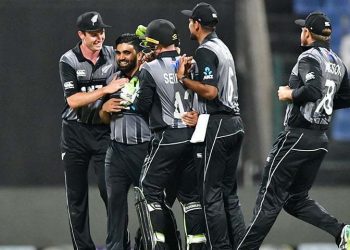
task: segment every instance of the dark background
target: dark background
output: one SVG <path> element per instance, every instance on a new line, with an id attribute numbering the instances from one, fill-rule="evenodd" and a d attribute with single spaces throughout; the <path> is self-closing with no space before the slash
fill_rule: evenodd
<path id="1" fill-rule="evenodd" d="M 60 160 L 60 150 L 59 146 L 61 121 L 60 117 L 64 101 L 58 70 L 58 63 L 60 56 L 75 45 L 78 41 L 76 26 L 76 18 L 85 11 L 97 10 L 101 14 L 105 23 L 113 26 L 106 33 L 106 45 L 112 45 L 117 37 L 124 32 L 134 32 L 139 23 L 146 25 L 153 19 L 164 18 L 173 22 L 178 29 L 183 53 L 192 54 L 197 46 L 196 42 L 189 40 L 188 19 L 179 12 L 183 9 L 191 9 L 198 1 L 181 0 L 173 1 L 156 0 L 144 1 L 137 0 L 120 1 L 114 0 L 92 1 L 88 0 L 80 1 L 64 0 L 60 1 L 46 0 L 0 0 L 0 22 L 1 26 L 0 39 L 0 73 L 1 79 L 0 102 L 1 109 L 0 160 L 0 186 L 51 185 L 57 185 L 63 183 L 63 171 Z M 233 23 L 233 3 L 229 0 L 206 1 L 215 5 L 221 21 L 217 29 L 222 39 L 232 51 L 234 46 Z"/>

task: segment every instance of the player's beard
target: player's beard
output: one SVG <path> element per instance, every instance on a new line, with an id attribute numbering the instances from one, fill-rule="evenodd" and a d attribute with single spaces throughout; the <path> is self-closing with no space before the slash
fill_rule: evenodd
<path id="1" fill-rule="evenodd" d="M 190 39 L 193 40 L 197 40 L 197 36 L 195 34 L 191 33 L 190 34 Z"/>
<path id="2" fill-rule="evenodd" d="M 127 74 L 133 70 L 134 70 L 137 64 L 137 59 L 136 56 L 133 60 L 129 61 L 129 63 L 127 65 L 123 66 L 120 65 L 120 62 L 118 62 L 118 66 L 121 71 L 125 74 Z"/>

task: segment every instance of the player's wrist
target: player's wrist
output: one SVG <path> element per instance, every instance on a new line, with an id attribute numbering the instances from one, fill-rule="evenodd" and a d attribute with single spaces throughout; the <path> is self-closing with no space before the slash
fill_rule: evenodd
<path id="1" fill-rule="evenodd" d="M 179 75 L 178 78 L 178 82 L 182 84 L 184 83 L 184 80 L 188 78 L 186 75 Z"/>

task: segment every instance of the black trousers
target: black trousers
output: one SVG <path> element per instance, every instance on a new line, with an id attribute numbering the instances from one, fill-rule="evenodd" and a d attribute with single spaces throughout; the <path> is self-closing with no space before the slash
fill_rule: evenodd
<path id="1" fill-rule="evenodd" d="M 221 250 L 222 249 L 231 249 L 238 244 L 245 231 L 245 226 L 244 219 L 237 194 L 237 182 L 236 173 L 244 132 L 243 124 L 240 117 L 211 115 L 208 124 L 206 135 L 205 142 L 197 146 L 196 151 L 196 161 L 199 166 L 201 172 L 200 177 L 201 182 L 200 187 L 201 200 L 204 212 L 209 249 Z"/>
<path id="2" fill-rule="evenodd" d="M 131 185 L 138 186 L 142 166 L 147 153 L 148 146 L 148 142 L 139 144 L 131 145 L 116 142 L 112 140 L 106 154 L 105 166 L 106 172 L 106 180 L 108 199 L 108 216 L 106 248 L 109 250 L 124 250 L 129 249 L 130 245 L 128 241 L 127 224 L 128 226 L 128 205 L 127 201 L 128 193 Z"/>
<path id="3" fill-rule="evenodd" d="M 67 204 L 69 222 L 71 237 L 74 249 L 89 249 L 94 250 L 96 249 L 90 234 L 88 196 L 88 172 L 89 164 L 92 165 L 97 176 L 99 190 L 104 203 L 107 209 L 107 192 L 106 190 L 104 164 L 106 150 L 108 146 L 110 131 L 108 126 L 100 125 L 86 125 L 71 121 L 63 121 L 62 125 L 61 142 L 61 150 L 64 169 Z"/>
<path id="4" fill-rule="evenodd" d="M 267 159 L 259 192 L 257 197 L 252 220 L 238 249 L 254 250 L 259 248 L 275 221 L 282 208 L 288 213 L 297 218 L 315 226 L 329 233 L 335 237 L 338 236 L 343 226 L 320 205 L 309 197 L 308 193 L 313 184 L 322 161 L 327 153 L 328 141 L 327 134 L 321 131 L 295 128 L 284 131 L 280 134 L 275 142 Z"/>
<path id="5" fill-rule="evenodd" d="M 144 164 L 140 180 L 140 185 L 147 201 L 154 209 L 150 213 L 153 228 L 155 232 L 164 234 L 165 238 L 165 244 L 157 242 L 156 249 L 179 249 L 178 243 L 169 237 L 176 232 L 176 226 L 170 212 L 170 208 L 166 201 L 173 200 L 171 197 L 165 198 L 165 190 L 168 188 L 172 189 L 176 186 L 176 198 L 185 206 L 196 202 L 199 206 L 198 181 L 197 183 L 198 173 L 194 164 L 193 151 L 194 147 L 189 141 L 194 130 L 189 128 L 175 129 L 170 129 L 155 133 L 150 144 L 150 149 Z M 194 235 L 203 234 L 204 230 L 202 209 L 196 209 L 185 213 L 184 218 L 187 235 Z M 173 185 L 176 177 L 176 185 Z"/>

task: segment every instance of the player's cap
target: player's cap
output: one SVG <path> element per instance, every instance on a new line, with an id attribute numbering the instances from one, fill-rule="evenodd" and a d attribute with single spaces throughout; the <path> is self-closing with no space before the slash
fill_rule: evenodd
<path id="1" fill-rule="evenodd" d="M 163 19 L 157 19 L 152 21 L 148 24 L 147 29 L 145 35 L 145 40 L 147 43 L 151 43 L 156 45 L 160 44 L 164 46 L 167 46 L 178 43 L 178 35 L 175 27 L 174 24 L 167 20 Z"/>
<path id="2" fill-rule="evenodd" d="M 76 23 L 78 30 L 83 31 L 92 31 L 99 30 L 105 28 L 112 27 L 110 26 L 105 24 L 102 19 L 101 15 L 97 12 L 93 11 L 89 12 L 84 13 L 77 18 L 77 22 Z"/>
<path id="3" fill-rule="evenodd" d="M 327 28 L 332 30 L 331 26 L 331 22 L 330 20 L 324 13 L 320 12 L 312 12 L 307 16 L 305 20 L 303 19 L 299 19 L 295 20 L 295 23 L 300 26 L 308 28 L 312 33 L 319 35 L 324 35 L 323 30 Z"/>
<path id="4" fill-rule="evenodd" d="M 182 10 L 181 13 L 185 15 L 194 20 L 196 20 L 199 22 L 203 25 L 208 26 L 215 26 L 218 22 L 218 18 L 217 13 L 213 6 L 207 3 L 203 2 L 196 4 L 196 6 L 191 10 Z"/>

